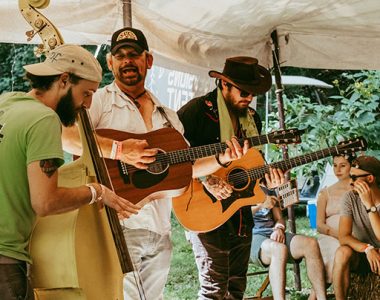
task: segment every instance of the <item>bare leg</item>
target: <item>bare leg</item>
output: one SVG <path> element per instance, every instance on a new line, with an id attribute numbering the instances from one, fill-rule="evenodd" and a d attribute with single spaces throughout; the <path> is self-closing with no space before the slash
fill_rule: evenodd
<path id="1" fill-rule="evenodd" d="M 311 289 L 311 292 L 308 298 L 308 300 L 316 300 L 317 299 L 314 289 Z"/>
<path id="2" fill-rule="evenodd" d="M 353 254 L 353 250 L 347 246 L 342 246 L 337 249 L 335 256 L 333 270 L 333 284 L 336 300 L 342 300 L 347 298 L 347 294 L 349 285 L 350 267 L 350 261 Z"/>
<path id="3" fill-rule="evenodd" d="M 281 243 L 276 242 L 269 239 L 265 240 L 261 246 L 260 258 L 263 263 L 267 265 L 270 265 L 269 270 L 269 274 L 270 282 L 274 299 L 285 300 L 285 291 L 286 273 L 285 269 L 286 265 L 288 251 L 286 245 Z"/>
<path id="4" fill-rule="evenodd" d="M 299 259 L 304 257 L 306 261 L 307 273 L 310 281 L 313 287 L 317 299 L 322 300 L 326 299 L 325 273 L 324 266 L 319 247 L 317 240 L 313 238 L 300 235 L 295 235 L 291 241 L 290 246 L 290 251 L 294 259 Z"/>

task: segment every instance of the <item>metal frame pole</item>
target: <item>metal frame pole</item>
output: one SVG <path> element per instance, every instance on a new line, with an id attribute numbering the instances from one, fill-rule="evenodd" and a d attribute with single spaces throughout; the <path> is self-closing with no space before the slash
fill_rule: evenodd
<path id="1" fill-rule="evenodd" d="M 122 0 L 123 16 L 123 26 L 126 27 L 132 27 L 132 0 Z"/>
<path id="2" fill-rule="evenodd" d="M 282 98 L 284 88 L 283 87 L 281 77 L 281 72 L 279 58 L 279 49 L 277 32 L 275 29 L 271 34 L 273 44 L 272 53 L 274 74 L 275 80 L 276 90 L 275 92 L 277 101 L 278 109 L 279 121 L 280 129 L 286 129 L 283 100 L 283 96 Z M 293 205 L 288 208 L 288 223 L 290 232 L 295 234 L 296 232 L 295 218 Z M 301 290 L 301 285 L 300 270 L 299 263 L 294 263 L 293 268 L 295 279 L 296 290 Z M 282 148 L 283 159 L 288 159 L 288 149 L 285 144 Z M 287 179 L 289 179 L 289 173 L 287 173 Z"/>

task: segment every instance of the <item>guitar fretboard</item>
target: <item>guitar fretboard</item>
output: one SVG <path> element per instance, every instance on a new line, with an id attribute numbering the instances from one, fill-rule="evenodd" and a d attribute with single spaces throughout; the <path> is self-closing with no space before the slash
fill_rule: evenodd
<path id="1" fill-rule="evenodd" d="M 292 168 L 306 164 L 323 158 L 335 155 L 343 151 L 339 151 L 337 147 L 331 147 L 322 150 L 303 155 L 295 157 L 285 160 L 277 162 L 257 168 L 250 169 L 248 172 L 249 177 L 253 180 L 263 178 L 265 173 L 269 173 L 269 168 L 278 168 L 284 171 L 288 170 Z"/>
<path id="2" fill-rule="evenodd" d="M 166 163 L 173 164 L 177 164 L 185 162 L 194 161 L 197 159 L 205 157 L 212 156 L 219 153 L 223 153 L 227 148 L 227 144 L 223 142 L 224 143 L 215 143 L 213 144 L 194 147 L 187 149 L 183 149 L 166 153 L 161 153 L 157 155 L 157 160 L 165 160 L 165 157 L 168 157 L 169 161 Z M 268 135 L 261 135 L 253 137 L 246 138 L 249 142 L 251 146 L 257 146 L 266 144 L 271 142 Z M 243 138 L 238 140 L 240 145 L 243 146 L 244 140 Z"/>

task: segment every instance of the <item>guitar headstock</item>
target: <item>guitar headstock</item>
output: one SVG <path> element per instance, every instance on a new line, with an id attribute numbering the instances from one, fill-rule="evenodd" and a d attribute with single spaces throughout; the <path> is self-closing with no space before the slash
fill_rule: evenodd
<path id="1" fill-rule="evenodd" d="M 304 130 L 300 130 L 296 128 L 290 128 L 292 129 L 287 129 L 274 131 L 268 134 L 267 135 L 270 142 L 270 143 L 277 144 L 287 144 L 300 143 L 301 141 L 301 136 L 304 132 Z"/>
<path id="2" fill-rule="evenodd" d="M 367 141 L 362 137 L 358 137 L 356 138 L 340 142 L 335 148 L 336 148 L 338 154 L 343 155 L 345 154 L 349 154 L 360 151 L 365 151 L 367 148 Z"/>

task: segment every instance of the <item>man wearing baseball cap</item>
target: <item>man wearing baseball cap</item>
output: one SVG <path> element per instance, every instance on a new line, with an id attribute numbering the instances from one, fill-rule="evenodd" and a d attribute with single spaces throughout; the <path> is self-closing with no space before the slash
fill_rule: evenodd
<path id="1" fill-rule="evenodd" d="M 161 105 L 160 101 L 149 91 L 145 87 L 146 72 L 153 66 L 153 55 L 149 51 L 147 40 L 141 30 L 130 27 L 125 27 L 113 33 L 111 40 L 111 50 L 107 57 L 107 63 L 114 76 L 114 81 L 95 93 L 89 112 L 95 128 L 106 128 L 140 134 L 166 127 L 172 127 L 183 134 L 183 127 L 174 111 Z M 172 248 L 170 237 L 171 225 L 171 198 L 162 198 L 146 204 L 136 216 L 121 221 L 128 248 L 136 270 L 138 274 L 128 273 L 124 279 L 124 299 L 140 299 L 139 294 L 144 293 L 146 300 L 156 300 L 163 299 L 163 292 L 169 271 Z M 147 164 L 154 162 L 157 149 L 150 149 L 146 140 L 129 139 L 124 141 L 117 141 L 99 136 L 98 137 L 104 157 L 120 160 L 140 168 L 147 168 Z M 193 166 L 193 176 L 203 176 L 217 170 L 221 167 L 213 156 L 196 161 Z M 63 129 L 64 149 L 71 153 L 80 154 L 81 150 L 78 146 L 79 136 L 75 126 Z M 237 141 L 228 142 L 230 148 L 218 158 L 224 164 L 241 156 L 243 151 Z M 137 286 L 142 286 L 143 291 L 139 290 Z"/>
<path id="2" fill-rule="evenodd" d="M 28 251 L 29 239 L 36 217 L 65 212 L 100 201 L 116 209 L 121 216 L 128 217 L 136 212 L 139 208 L 98 183 L 93 183 L 75 188 L 65 188 L 57 186 L 58 173 L 56 169 L 64 163 L 61 141 L 61 124 L 69 125 L 74 123 L 78 110 L 91 104 L 92 95 L 97 89 L 102 78 L 102 71 L 100 65 L 90 52 L 81 47 L 67 44 L 58 47 L 50 52 L 44 62 L 25 66 L 26 77 L 30 82 L 32 88 L 28 93 L 20 92 L 6 93 L 0 96 L 0 291 L 1 299 L 33 299 L 32 291 L 26 277 L 26 265 L 32 261 Z"/>
<path id="3" fill-rule="evenodd" d="M 345 194 L 342 204 L 340 221 L 339 226 L 339 240 L 341 245 L 336 252 L 335 257 L 333 271 L 333 282 L 336 299 L 347 299 L 347 296 L 350 279 L 350 272 L 363 273 L 367 273 L 372 272 L 380 276 L 380 162 L 377 158 L 370 156 L 360 156 L 353 161 L 350 173 L 351 183 L 353 190 Z"/>

